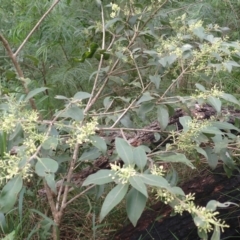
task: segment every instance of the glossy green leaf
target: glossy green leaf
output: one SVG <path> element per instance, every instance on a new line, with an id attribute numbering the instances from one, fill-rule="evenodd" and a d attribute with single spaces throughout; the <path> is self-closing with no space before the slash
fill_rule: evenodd
<path id="1" fill-rule="evenodd" d="M 73 100 L 82 100 L 87 99 L 91 97 L 91 94 L 90 94 L 86 92 L 78 92 L 73 96 Z"/>
<path id="2" fill-rule="evenodd" d="M 84 151 L 80 158 L 79 157 L 79 161 L 90 160 L 94 160 L 98 158 L 101 154 L 99 150 L 100 149 L 95 148 L 97 147 L 94 147 L 90 148 Z"/>
<path id="3" fill-rule="evenodd" d="M 168 108 L 164 105 L 161 105 L 157 106 L 157 119 L 160 125 L 162 131 L 163 130 L 168 126 L 169 121 L 169 117 Z"/>
<path id="4" fill-rule="evenodd" d="M 58 142 L 58 138 L 52 137 L 48 137 L 48 139 L 43 142 L 42 147 L 47 150 L 50 149 L 55 150 L 57 148 Z"/>
<path id="5" fill-rule="evenodd" d="M 158 187 L 163 188 L 169 188 L 170 186 L 170 185 L 165 178 L 164 178 L 160 176 L 149 174 L 140 174 L 142 175 L 138 175 L 142 178 L 142 180 L 145 184 Z"/>
<path id="6" fill-rule="evenodd" d="M 115 181 L 112 179 L 114 175 L 114 171 L 110 170 L 99 170 L 99 171 L 93 174 L 89 175 L 83 183 L 82 186 L 86 186 L 92 184 L 100 185 L 108 183 Z"/>
<path id="7" fill-rule="evenodd" d="M 221 108 L 222 104 L 221 100 L 215 97 L 211 96 L 210 95 L 207 99 L 207 103 L 208 103 L 218 112 L 216 113 L 220 113 L 221 112 Z"/>
<path id="8" fill-rule="evenodd" d="M 193 169 L 195 169 L 194 165 L 189 161 L 191 160 L 188 160 L 184 154 L 176 153 L 177 154 L 173 154 L 168 156 L 159 156 L 159 158 L 165 162 L 173 162 L 186 164 L 188 166 Z"/>
<path id="9" fill-rule="evenodd" d="M 39 158 L 35 166 L 35 171 L 39 176 L 44 177 L 48 174 L 51 173 L 55 173 L 57 171 L 58 167 L 58 162 L 55 161 L 55 160 L 48 158 Z"/>
<path id="10" fill-rule="evenodd" d="M 115 142 L 116 146 L 116 149 L 119 156 L 123 161 L 126 165 L 130 165 L 134 163 L 133 151 L 133 147 L 125 140 L 120 138 L 116 138 Z"/>
<path id="11" fill-rule="evenodd" d="M 147 189 L 146 186 L 142 180 L 142 178 L 140 176 L 136 175 L 131 177 L 130 176 L 129 181 L 132 186 L 133 187 L 147 197 L 148 197 Z"/>
<path id="12" fill-rule="evenodd" d="M 14 206 L 16 202 L 18 195 L 22 188 L 23 184 L 22 177 L 20 176 L 16 176 L 7 182 L 7 183 L 3 188 L 0 195 L 0 212 L 5 213 L 11 210 Z"/>
<path id="13" fill-rule="evenodd" d="M 137 166 L 138 166 L 141 171 L 143 170 L 147 163 L 147 156 L 143 147 L 139 146 L 135 148 L 133 148 L 133 152 L 134 160 Z"/>
<path id="14" fill-rule="evenodd" d="M 90 140 L 93 142 L 90 142 L 102 152 L 105 153 L 107 149 L 107 147 L 106 143 L 104 139 L 98 136 L 90 136 Z"/>
<path id="15" fill-rule="evenodd" d="M 140 192 L 133 188 L 128 192 L 126 199 L 126 205 L 127 213 L 128 217 L 133 225 L 135 227 L 146 205 L 147 197 Z"/>
<path id="16" fill-rule="evenodd" d="M 100 221 L 102 221 L 105 216 L 118 204 L 119 204 L 126 194 L 128 189 L 128 184 L 118 184 L 109 192 L 105 199 L 101 209 L 100 216 Z"/>
<path id="17" fill-rule="evenodd" d="M 25 99 L 25 101 L 27 101 L 39 93 L 40 93 L 46 90 L 47 89 L 49 88 L 46 87 L 42 87 L 40 88 L 36 88 L 28 93 Z"/>

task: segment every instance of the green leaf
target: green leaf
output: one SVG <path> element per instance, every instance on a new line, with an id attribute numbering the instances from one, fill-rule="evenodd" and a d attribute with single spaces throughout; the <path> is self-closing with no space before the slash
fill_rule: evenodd
<path id="1" fill-rule="evenodd" d="M 107 151 L 107 147 L 106 143 L 104 139 L 98 136 L 90 136 L 90 140 L 93 142 L 90 142 L 102 152 L 105 153 Z"/>
<path id="2" fill-rule="evenodd" d="M 128 193 L 126 199 L 126 206 L 128 218 L 129 218 L 134 227 L 136 226 L 137 222 L 141 215 L 146 205 L 147 197 L 135 189 L 133 187 Z"/>
<path id="3" fill-rule="evenodd" d="M 185 196 L 185 194 L 181 188 L 179 187 L 173 186 L 175 187 L 168 188 L 168 191 L 175 195 Z"/>
<path id="4" fill-rule="evenodd" d="M 220 232 L 220 227 L 218 226 L 214 226 L 214 231 L 212 235 L 211 240 L 220 240 L 221 230 Z"/>
<path id="5" fill-rule="evenodd" d="M 197 147 L 194 148 L 198 151 L 197 152 L 201 154 L 208 160 L 208 156 L 206 152 L 203 148 Z"/>
<path id="6" fill-rule="evenodd" d="M 4 233 L 6 229 L 7 230 L 6 218 L 5 217 L 3 213 L 1 211 L 0 214 L 0 228 Z"/>
<path id="7" fill-rule="evenodd" d="M 195 169 L 194 165 L 189 161 L 191 160 L 188 160 L 184 154 L 176 153 L 177 154 L 173 154 L 168 156 L 159 156 L 160 160 L 163 160 L 165 162 L 174 162 L 186 164 L 188 166 L 193 169 Z"/>
<path id="8" fill-rule="evenodd" d="M 201 232 L 198 228 L 198 236 L 199 236 L 201 240 L 208 240 L 208 234 L 206 232 L 202 231 Z"/>
<path id="9" fill-rule="evenodd" d="M 105 199 L 101 209 L 100 216 L 100 223 L 106 215 L 119 203 L 120 203 L 122 199 L 123 199 L 127 192 L 128 188 L 128 184 L 119 184 L 113 188 L 108 194 Z"/>
<path id="10" fill-rule="evenodd" d="M 236 164 L 230 155 L 229 150 L 228 152 L 227 148 L 223 149 L 220 152 L 220 158 L 223 162 L 229 169 L 234 170 L 236 168 Z"/>
<path id="11" fill-rule="evenodd" d="M 82 186 L 86 186 L 92 184 L 100 185 L 112 182 L 115 181 L 111 178 L 114 176 L 114 171 L 110 170 L 99 170 L 99 171 L 93 174 L 89 175 L 83 183 Z"/>
<path id="12" fill-rule="evenodd" d="M 157 106 L 157 119 L 160 125 L 162 131 L 163 130 L 168 126 L 169 121 L 169 117 L 168 108 L 164 105 L 161 105 Z"/>
<path id="13" fill-rule="evenodd" d="M 27 101 L 39 93 L 40 93 L 46 90 L 46 89 L 50 89 L 46 87 L 40 87 L 42 88 L 37 88 L 33 90 L 28 93 L 25 99 L 25 101 Z"/>
<path id="14" fill-rule="evenodd" d="M 218 207 L 223 208 L 227 208 L 231 206 L 231 205 L 235 205 L 235 206 L 239 207 L 239 205 L 235 203 L 231 202 L 227 202 L 221 203 L 215 200 L 211 200 L 207 203 L 206 208 L 208 210 L 214 212 Z"/>
<path id="15" fill-rule="evenodd" d="M 206 147 L 205 150 L 208 156 L 208 158 L 207 158 L 209 166 L 213 169 L 215 169 L 218 163 L 218 156 L 213 152 L 212 148 L 208 147 Z"/>
<path id="16" fill-rule="evenodd" d="M 150 81 L 154 83 L 156 87 L 156 89 L 159 89 L 160 84 L 161 80 L 161 79 L 160 75 L 156 75 L 152 76 L 150 75 L 149 77 Z"/>
<path id="17" fill-rule="evenodd" d="M 179 121 L 182 126 L 184 131 L 187 131 L 189 128 L 189 123 L 193 122 L 192 121 L 192 118 L 189 116 L 182 116 L 184 117 L 180 117 L 179 120 Z"/>
<path id="18" fill-rule="evenodd" d="M 146 165 L 147 161 L 147 156 L 143 147 L 139 146 L 133 149 L 133 154 L 136 165 L 138 166 L 141 171 L 143 170 Z"/>
<path id="19" fill-rule="evenodd" d="M 71 118 L 77 121 L 82 121 L 84 119 L 84 115 L 83 110 L 76 106 L 72 106 L 74 107 L 69 108 L 65 111 L 64 111 L 58 116 L 60 117 Z"/>
<path id="20" fill-rule="evenodd" d="M 145 184 L 158 187 L 163 188 L 169 188 L 170 186 L 170 185 L 165 178 L 164 178 L 160 176 L 149 174 L 140 174 L 142 175 L 138 175 L 142 178 L 142 180 Z"/>
<path id="21" fill-rule="evenodd" d="M 143 182 L 141 177 L 136 175 L 137 176 L 133 176 L 129 178 L 129 181 L 132 186 L 133 187 L 147 197 L 148 197 L 147 189 L 145 184 Z"/>
<path id="22" fill-rule="evenodd" d="M 227 122 L 222 122 L 218 121 L 216 122 L 212 122 L 212 125 L 220 129 L 227 130 L 233 130 L 231 129 L 238 131 L 239 133 L 240 129 L 236 127 L 232 124 Z"/>
<path id="23" fill-rule="evenodd" d="M 94 160 L 98 158 L 101 154 L 99 151 L 100 150 L 95 147 L 91 148 L 90 148 L 83 152 L 83 153 L 79 159 L 79 161 L 90 160 Z"/>
<path id="24" fill-rule="evenodd" d="M 47 184 L 54 193 L 57 194 L 56 183 L 54 177 L 55 179 L 55 175 L 50 173 L 49 174 L 45 174 L 45 179 L 47 183 Z"/>
<path id="25" fill-rule="evenodd" d="M 217 98 L 212 96 L 210 96 L 207 98 L 207 102 L 218 112 L 216 113 L 220 113 L 221 112 L 221 108 L 222 104 L 220 100 L 220 99 Z"/>
<path id="26" fill-rule="evenodd" d="M 40 177 L 44 177 L 48 174 L 50 173 L 54 173 L 56 172 L 58 168 L 58 164 L 55 160 L 48 158 L 39 158 L 35 166 L 35 171 Z"/>
<path id="27" fill-rule="evenodd" d="M 142 97 L 137 101 L 136 105 L 138 105 L 143 102 L 149 101 L 153 99 L 154 99 L 149 92 L 144 92 L 146 93 L 143 93 Z"/>
<path id="28" fill-rule="evenodd" d="M 171 187 L 176 186 L 179 180 L 178 173 L 173 167 L 170 172 L 169 171 L 166 177 L 166 180 L 170 183 Z"/>
<path id="29" fill-rule="evenodd" d="M 21 176 L 17 176 L 8 181 L 8 182 L 3 188 L 0 195 L 0 212 L 5 213 L 9 211 L 14 207 L 15 203 L 16 203 L 17 197 L 22 188 L 23 184 L 22 178 Z"/>
<path id="30" fill-rule="evenodd" d="M 119 156 L 123 161 L 126 165 L 130 165 L 134 163 L 133 151 L 133 147 L 126 141 L 125 140 L 120 138 L 116 138 L 115 142 L 116 146 L 116 149 Z"/>
<path id="31" fill-rule="evenodd" d="M 206 36 L 204 28 L 201 26 L 196 28 L 195 28 L 192 30 L 194 34 L 195 35 L 201 40 L 203 40 L 205 37 Z"/>
<path id="32" fill-rule="evenodd" d="M 91 94 L 90 94 L 86 92 L 78 92 L 74 95 L 73 100 L 80 100 L 87 99 L 91 97 Z"/>
<path id="33" fill-rule="evenodd" d="M 48 222 L 52 224 L 50 225 L 57 226 L 55 222 L 44 214 L 39 211 L 35 209 L 28 209 L 31 211 L 36 213 L 43 218 Z"/>
<path id="34" fill-rule="evenodd" d="M 206 92 L 206 90 L 204 86 L 200 84 L 196 83 L 195 85 L 197 89 L 203 92 Z"/>
<path id="35" fill-rule="evenodd" d="M 48 139 L 43 142 L 42 147 L 47 150 L 50 149 L 55 150 L 57 147 L 58 143 L 58 139 L 54 137 L 48 137 Z"/>
<path id="36" fill-rule="evenodd" d="M 60 95 L 56 95 L 55 98 L 61 100 L 66 100 L 70 101 L 70 99 L 64 96 Z"/>
<path id="37" fill-rule="evenodd" d="M 113 101 L 111 97 L 106 97 L 105 99 L 104 97 L 103 104 L 105 109 L 108 109 L 110 107 L 114 100 Z"/>
<path id="38" fill-rule="evenodd" d="M 15 230 L 13 231 L 5 236 L 5 237 L 0 240 L 15 240 L 16 238 L 15 234 Z"/>
<path id="39" fill-rule="evenodd" d="M 214 134 L 215 135 L 219 134 L 223 135 L 223 131 L 222 133 L 218 128 L 212 126 L 208 126 L 204 128 L 201 130 L 201 132 L 209 134 Z"/>
<path id="40" fill-rule="evenodd" d="M 193 218 L 194 222 L 197 227 L 203 227 L 205 223 L 205 221 L 200 217 L 197 216 Z"/>
<path id="41" fill-rule="evenodd" d="M 143 120 L 145 120 L 146 113 L 151 112 L 154 107 L 154 103 L 150 102 L 145 102 L 141 104 L 139 110 L 137 112 L 138 116 Z"/>
<path id="42" fill-rule="evenodd" d="M 240 105 L 240 103 L 233 95 L 225 93 L 223 93 L 221 94 L 223 95 L 219 96 L 227 101 L 235 104 Z"/>

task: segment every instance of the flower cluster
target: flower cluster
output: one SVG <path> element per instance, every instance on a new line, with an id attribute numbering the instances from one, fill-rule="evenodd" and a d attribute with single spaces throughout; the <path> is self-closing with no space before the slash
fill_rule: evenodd
<path id="1" fill-rule="evenodd" d="M 221 228 L 223 232 L 223 228 L 229 227 L 225 222 L 215 218 L 217 214 L 218 216 L 219 212 L 214 212 L 205 208 L 205 207 L 196 206 L 193 201 L 195 199 L 194 194 L 187 194 L 184 200 L 179 200 L 179 204 L 174 207 L 174 211 L 177 213 L 182 214 L 184 210 L 185 211 L 189 212 L 193 217 L 196 225 L 200 231 L 207 233 L 213 230 L 213 226 L 217 226 Z"/>
<path id="2" fill-rule="evenodd" d="M 199 136 L 203 129 L 211 125 L 211 121 L 207 120 L 203 120 L 199 121 L 198 119 L 193 119 L 187 123 L 187 129 L 180 134 L 174 144 L 176 144 L 179 150 L 185 151 L 187 152 L 191 152 L 197 144 L 196 143 Z"/>
<path id="3" fill-rule="evenodd" d="M 71 138 L 68 139 L 66 143 L 70 145 L 70 146 L 74 146 L 75 144 L 76 143 L 81 144 L 84 142 L 90 142 L 92 141 L 88 138 L 92 135 L 95 134 L 95 130 L 97 129 L 97 118 L 93 118 L 92 121 L 87 122 L 85 125 L 81 125 L 79 122 L 75 122 L 75 120 L 70 127 L 74 129 L 71 134 Z"/>
<path id="4" fill-rule="evenodd" d="M 151 174 L 159 176 L 164 176 L 166 171 L 164 170 L 162 165 L 158 167 L 155 165 L 153 165 L 150 171 L 151 171 Z"/>
<path id="5" fill-rule="evenodd" d="M 211 96 L 214 97 L 218 98 L 221 97 L 224 92 L 220 90 L 215 86 L 209 90 L 205 90 L 204 92 L 197 90 L 196 89 L 197 94 L 192 95 L 191 98 L 194 99 L 202 99 L 206 100 L 207 98 Z"/>
<path id="6" fill-rule="evenodd" d="M 113 3 L 110 3 L 110 4 L 112 8 L 112 13 L 110 15 L 111 18 L 113 18 L 117 16 L 120 10 L 120 8 L 117 4 Z"/>
<path id="7" fill-rule="evenodd" d="M 115 163 L 116 164 L 110 164 L 111 168 L 115 173 L 108 176 L 112 176 L 113 181 L 114 179 L 115 181 L 124 184 L 128 183 L 130 177 L 135 176 L 137 173 L 133 166 L 129 165 L 121 167 Z"/>
<path id="8" fill-rule="evenodd" d="M 155 195 L 157 200 L 158 199 L 159 199 L 166 204 L 167 204 L 173 201 L 174 200 L 174 196 L 166 189 L 162 188 L 157 188 L 155 189 L 156 193 Z"/>
<path id="9" fill-rule="evenodd" d="M 0 168 L 1 172 L 0 181 L 0 185 L 4 183 L 8 180 L 13 178 L 13 177 L 17 175 L 21 175 L 23 179 L 27 179 L 28 180 L 33 176 L 31 171 L 31 167 L 29 163 L 23 163 L 23 159 L 21 157 L 13 155 L 6 153 L 4 157 L 4 159 L 0 159 Z"/>

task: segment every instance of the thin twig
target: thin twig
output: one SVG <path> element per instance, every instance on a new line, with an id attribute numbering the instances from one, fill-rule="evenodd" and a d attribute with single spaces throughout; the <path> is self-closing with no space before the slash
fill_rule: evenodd
<path id="1" fill-rule="evenodd" d="M 147 84 L 147 85 L 141 92 L 137 98 L 135 98 L 129 106 L 130 107 L 126 108 L 124 112 L 122 113 L 111 127 L 112 128 L 114 128 L 116 125 L 129 110 L 136 102 L 142 95 L 149 86 L 150 86 L 151 82 Z"/>
<path id="2" fill-rule="evenodd" d="M 70 200 L 68 202 L 67 201 L 65 205 L 67 206 L 68 205 L 78 198 L 82 196 L 84 194 L 91 189 L 97 185 L 92 185 L 90 186 L 80 193 L 75 196 Z"/>
<path id="3" fill-rule="evenodd" d="M 67 176 L 67 180 L 65 181 L 70 182 L 71 182 L 71 180 L 75 164 L 78 158 L 79 149 L 79 145 L 80 144 L 76 143 L 74 149 L 72 160 L 70 164 L 70 165 Z M 69 190 L 69 185 L 66 185 L 64 189 L 64 191 L 61 205 L 60 212 L 63 212 L 66 207 L 67 198 Z"/>
<path id="4" fill-rule="evenodd" d="M 8 54 L 8 55 L 12 62 L 16 70 L 18 77 L 19 78 L 24 89 L 25 94 L 27 95 L 29 92 L 28 86 L 27 85 L 24 80 L 24 75 L 22 70 L 18 62 L 16 57 L 12 51 L 9 43 L 1 33 L 0 36 L 0 41 L 2 41 L 3 45 L 5 48 Z M 34 110 L 38 110 L 37 109 L 35 102 L 33 98 L 30 98 L 29 101 L 30 104 L 32 109 Z M 41 119 L 41 117 L 39 114 L 39 118 Z"/>

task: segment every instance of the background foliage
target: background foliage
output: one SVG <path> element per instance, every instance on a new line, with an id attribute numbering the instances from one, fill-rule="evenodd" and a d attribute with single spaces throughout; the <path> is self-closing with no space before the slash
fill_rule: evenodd
<path id="1" fill-rule="evenodd" d="M 0 168 L 1 174 L 0 217 L 1 235 L 7 239 L 60 239 L 105 239 L 121 223 L 115 221 L 125 217 L 125 208 L 130 222 L 135 226 L 146 205 L 152 203 L 155 198 L 169 205 L 178 213 L 188 210 L 198 228 L 200 237 L 207 240 L 209 232 L 213 239 L 220 239 L 220 231 L 226 226 L 225 222 L 215 218 L 217 207 L 228 207 L 230 203 L 220 203 L 214 200 L 210 201 L 205 208 L 194 205 L 194 195 L 186 195 L 177 185 L 180 177 L 184 179 L 188 170 L 209 167 L 214 170 L 220 162 L 230 178 L 233 169 L 238 169 L 238 137 L 231 133 L 240 131 L 238 121 L 233 124 L 229 123 L 229 115 L 220 111 L 230 105 L 237 108 L 240 104 L 238 100 L 239 88 L 239 21 L 238 0 L 218 1 L 123 1 L 71 1 L 1 0 L 0 39 L 0 85 L 1 97 Z M 156 120 L 160 123 L 161 131 L 156 131 L 155 140 L 161 145 L 155 146 L 131 146 L 126 139 L 129 132 L 143 127 Z M 72 179 L 103 156 L 111 159 L 111 169 L 102 169 L 82 180 L 76 185 Z M 215 118 L 202 121 L 191 114 L 191 110 L 196 107 L 196 103 L 200 106 L 208 102 L 217 112 Z M 167 125 L 170 118 L 177 108 L 182 108 L 190 115 L 180 118 L 181 129 Z M 117 137 L 114 144 L 96 134 L 98 130 L 107 133 L 121 130 L 121 138 Z M 54 7 L 43 20 L 38 21 L 52 5 Z M 71 226 L 69 218 L 77 219 L 79 225 Z M 36 30 L 26 39 L 36 23 Z M 114 163 L 121 158 L 123 165 Z M 59 233 L 60 223 L 63 230 Z M 165 163 L 168 167 L 163 169 Z"/>

